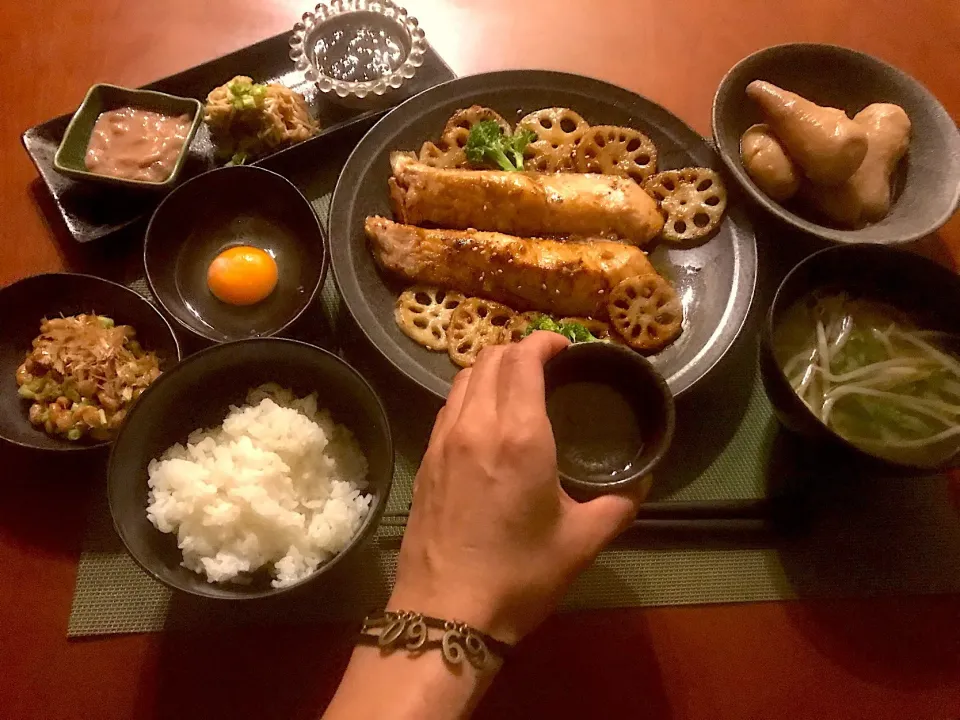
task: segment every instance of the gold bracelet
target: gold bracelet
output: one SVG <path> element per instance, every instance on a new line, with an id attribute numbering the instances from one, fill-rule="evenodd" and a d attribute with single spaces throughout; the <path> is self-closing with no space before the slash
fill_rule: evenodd
<path id="1" fill-rule="evenodd" d="M 365 618 L 358 640 L 361 644 L 377 646 L 387 653 L 402 649 L 415 654 L 439 648 L 445 661 L 452 665 L 459 665 L 465 658 L 475 669 L 482 670 L 492 666 L 494 656 L 504 659 L 513 650 L 511 646 L 461 622 L 430 617 L 411 611 L 400 610 L 375 613 Z M 430 630 L 443 631 L 439 638 L 429 638 Z"/>

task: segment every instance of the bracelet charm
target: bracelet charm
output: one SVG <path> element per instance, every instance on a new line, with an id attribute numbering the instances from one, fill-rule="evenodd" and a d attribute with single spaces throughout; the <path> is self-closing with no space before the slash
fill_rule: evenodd
<path id="1" fill-rule="evenodd" d="M 504 658 L 511 647 L 459 621 L 428 617 L 413 611 L 400 610 L 383 612 L 365 617 L 359 638 L 360 643 L 377 645 L 382 651 L 391 652 L 402 649 L 415 654 L 439 648 L 445 661 L 452 666 L 460 665 L 465 660 L 476 669 L 483 669 L 492 665 L 494 655 Z M 442 632 L 439 637 L 430 638 L 430 629 Z"/>

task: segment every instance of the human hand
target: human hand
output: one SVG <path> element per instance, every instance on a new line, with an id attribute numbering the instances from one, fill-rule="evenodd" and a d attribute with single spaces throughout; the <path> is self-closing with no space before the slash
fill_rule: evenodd
<path id="1" fill-rule="evenodd" d="M 555 607 L 570 583 L 633 518 L 649 487 L 649 479 L 631 495 L 605 495 L 581 505 L 565 494 L 559 483 L 554 437 L 546 411 L 543 364 L 569 344 L 560 334 L 537 331 L 519 344 L 484 348 L 474 367 L 460 372 L 438 417 L 414 485 L 414 500 L 398 560 L 397 581 L 388 609 L 405 609 L 445 619 L 462 621 L 505 642 L 514 643 L 536 627 Z"/>

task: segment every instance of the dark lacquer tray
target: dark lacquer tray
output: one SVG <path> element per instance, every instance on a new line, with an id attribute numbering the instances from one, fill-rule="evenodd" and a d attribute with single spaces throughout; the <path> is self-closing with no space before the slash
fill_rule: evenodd
<path id="1" fill-rule="evenodd" d="M 147 89 L 203 100 L 212 89 L 236 75 L 248 75 L 258 82 L 276 82 L 301 92 L 307 100 L 315 117 L 321 122 L 321 132 L 317 137 L 273 154 L 252 164 L 265 164 L 275 170 L 277 165 L 290 166 L 287 156 L 294 155 L 321 137 L 348 127 L 370 127 L 388 108 L 369 110 L 348 109 L 330 102 L 293 65 L 289 57 L 289 33 L 283 33 L 237 51 L 147 85 Z M 72 115 L 67 114 L 28 129 L 22 136 L 24 146 L 37 168 L 67 229 L 76 241 L 82 243 L 103 238 L 128 226 L 150 213 L 163 197 L 163 191 L 147 190 L 130 190 L 75 181 L 56 172 L 53 167 L 53 158 Z M 393 98 L 395 103 L 454 77 L 453 72 L 431 47 L 416 75 L 404 85 L 404 93 Z M 190 146 L 187 160 L 179 182 L 217 166 L 207 128 L 202 125 Z"/>

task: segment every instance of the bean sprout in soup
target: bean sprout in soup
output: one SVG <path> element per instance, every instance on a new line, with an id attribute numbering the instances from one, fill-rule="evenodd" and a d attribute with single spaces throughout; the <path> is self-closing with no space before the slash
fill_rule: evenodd
<path id="1" fill-rule="evenodd" d="M 896 462 L 932 467 L 955 455 L 960 446 L 960 337 L 922 326 L 892 306 L 839 292 L 814 292 L 787 309 L 774 334 L 775 358 L 797 394 L 823 423 L 856 446 L 876 456 Z"/>

